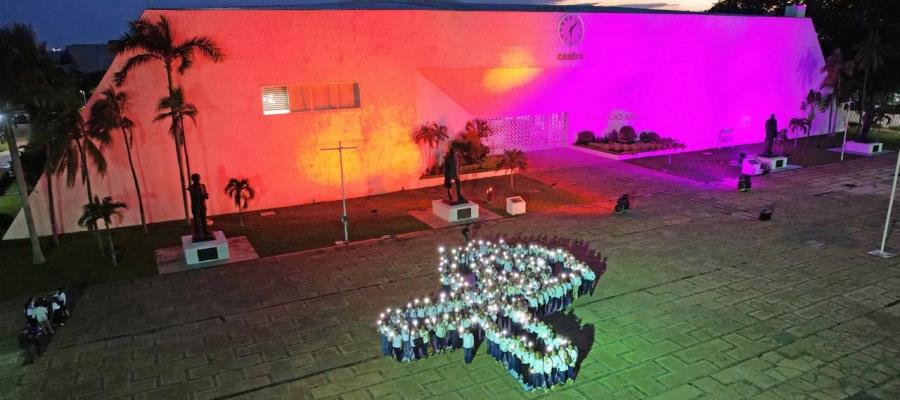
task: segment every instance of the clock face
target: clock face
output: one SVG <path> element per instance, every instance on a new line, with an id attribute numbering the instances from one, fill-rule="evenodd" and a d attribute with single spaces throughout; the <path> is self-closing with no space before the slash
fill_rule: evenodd
<path id="1" fill-rule="evenodd" d="M 561 42 L 569 46 L 574 46 L 579 44 L 583 38 L 584 34 L 584 25 L 582 20 L 578 15 L 572 14 L 567 14 L 560 19 L 558 27 L 558 35 Z"/>

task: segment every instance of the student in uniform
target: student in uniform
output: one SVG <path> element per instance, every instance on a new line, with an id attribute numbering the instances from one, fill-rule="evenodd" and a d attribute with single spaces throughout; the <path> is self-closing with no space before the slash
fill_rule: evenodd
<path id="1" fill-rule="evenodd" d="M 577 348 L 573 345 L 569 345 L 566 349 L 568 353 L 569 362 L 568 367 L 568 379 L 575 379 L 575 368 L 578 356 L 578 352 Z"/>
<path id="2" fill-rule="evenodd" d="M 446 346 L 447 334 L 447 326 L 446 322 L 442 320 L 438 320 L 435 326 L 435 331 L 433 336 L 432 334 L 432 345 L 434 350 L 434 354 L 441 354 Z"/>
<path id="3" fill-rule="evenodd" d="M 463 331 L 461 327 L 462 333 L 462 346 L 464 350 L 464 359 L 466 364 L 470 364 L 474 357 L 474 336 L 469 328 L 464 330 Z"/>
<path id="4" fill-rule="evenodd" d="M 48 333 L 53 334 L 54 332 L 51 325 L 49 312 L 46 300 L 42 298 L 37 302 L 32 314 L 34 318 L 38 325 Z"/>
<path id="5" fill-rule="evenodd" d="M 37 323 L 34 319 L 33 312 L 36 306 L 36 302 L 34 297 L 30 297 L 26 302 L 24 308 L 24 313 L 27 323 L 33 323 L 31 322 Z"/>
<path id="6" fill-rule="evenodd" d="M 402 335 L 397 332 L 392 330 L 389 336 L 390 338 L 394 356 L 397 361 L 402 361 L 403 357 L 403 350 L 402 348 L 403 344 Z"/>
<path id="7" fill-rule="evenodd" d="M 37 345 L 32 335 L 31 330 L 28 326 L 23 328 L 18 337 L 18 342 L 19 346 L 24 352 L 24 360 L 23 365 L 27 365 L 33 363 L 38 352 Z"/>

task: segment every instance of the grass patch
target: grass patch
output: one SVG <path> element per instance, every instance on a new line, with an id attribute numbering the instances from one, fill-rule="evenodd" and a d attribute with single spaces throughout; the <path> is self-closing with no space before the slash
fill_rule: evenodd
<path id="1" fill-rule="evenodd" d="M 138 226 L 113 229 L 113 237 L 120 255 L 120 266 L 113 267 L 107 257 L 101 255 L 96 237 L 92 233 L 82 232 L 62 235 L 60 247 L 51 248 L 49 238 L 41 238 L 47 263 L 37 266 L 31 265 L 31 252 L 28 240 L 0 241 L 0 252 L 3 256 L 0 270 L 5 276 L 0 282 L 0 298 L 45 294 L 58 286 L 72 287 L 156 275 L 155 249 L 180 245 L 180 237 L 191 232 L 183 220 L 151 224 L 149 236 Z M 213 216 L 211 230 L 223 230 L 227 237 L 246 236 L 259 255 L 264 257 L 333 245 L 335 241 L 343 239 L 340 200 L 275 209 L 275 215 L 262 217 L 259 210 L 244 214 L 245 227 L 241 227 L 237 213 Z M 428 229 L 427 225 L 407 214 L 410 210 L 430 209 L 431 201 L 446 195 L 445 188 L 438 186 L 391 193 L 348 200 L 349 230 L 351 241 L 355 241 Z M 505 215 L 505 198 L 510 195 L 520 195 L 527 201 L 528 212 L 537 212 L 569 204 L 579 204 L 586 201 L 578 195 L 552 187 L 529 177 L 519 175 L 515 177 L 516 192 L 509 190 L 509 177 L 503 176 L 463 182 L 464 196 L 501 215 Z M 485 204 L 485 192 L 489 186 L 495 189 L 494 205 Z"/>
<path id="2" fill-rule="evenodd" d="M 871 129 L 868 136 L 875 141 L 884 143 L 884 148 L 895 150 L 900 149 L 900 130 L 888 128 Z M 846 140 L 852 140 L 856 139 L 858 135 L 856 134 L 854 129 L 851 129 L 851 133 Z"/>
<path id="3" fill-rule="evenodd" d="M 0 194 L 0 214 L 16 215 L 21 206 L 21 204 L 18 189 L 16 185 L 11 185 L 6 191 L 5 195 Z"/>

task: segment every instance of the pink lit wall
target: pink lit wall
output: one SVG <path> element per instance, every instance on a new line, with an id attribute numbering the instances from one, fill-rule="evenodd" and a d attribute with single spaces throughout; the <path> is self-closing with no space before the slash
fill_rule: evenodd
<path id="1" fill-rule="evenodd" d="M 694 149 L 716 147 L 720 129 L 734 129 L 736 143 L 762 142 L 764 121 L 773 111 L 784 126 L 791 117 L 801 116 L 800 100 L 809 89 L 818 87 L 823 60 L 813 27 L 809 19 L 670 14 L 579 14 L 584 22 L 584 40 L 576 46 L 563 45 L 556 32 L 561 13 L 428 11 L 149 10 L 143 15 L 154 19 L 163 14 L 169 18 L 177 36 L 208 35 L 217 41 L 227 55 L 225 63 L 214 64 L 200 58 L 187 74 L 176 79 L 200 111 L 197 126 L 187 125 L 187 140 L 193 168 L 203 176 L 212 194 L 209 203 L 211 215 L 234 212 L 221 190 L 230 177 L 248 177 L 258 191 L 253 210 L 338 199 L 340 195 L 337 153 L 318 150 L 341 142 L 361 148 L 344 154 L 348 196 L 355 197 L 415 187 L 426 161 L 420 147 L 411 140 L 412 129 L 420 123 L 437 119 L 458 132 L 467 119 L 565 112 L 569 115 L 569 136 L 586 128 L 602 134 L 624 116 L 638 131 L 651 130 L 675 138 Z M 136 161 L 150 221 L 175 220 L 183 216 L 174 149 L 164 123 L 151 123 L 157 101 L 166 94 L 162 65 L 152 63 L 136 70 L 123 88 L 132 97 L 131 116 L 136 123 Z M 261 86 L 310 84 L 358 81 L 362 107 L 357 109 L 263 116 L 260 95 Z M 137 224 L 138 217 L 121 137 L 106 152 L 111 171 L 104 177 L 94 176 L 96 190 L 100 196 L 110 195 L 131 205 L 121 224 Z M 83 187 L 62 190 L 57 205 L 65 231 L 79 230 L 75 223 L 85 198 Z M 49 233 L 44 179 L 30 197 L 41 233 Z M 27 234 L 20 214 L 6 238 L 21 238 Z M 99 86 L 106 87 L 126 58 L 118 56 Z M 579 53 L 581 60 L 560 60 L 559 54 Z"/>

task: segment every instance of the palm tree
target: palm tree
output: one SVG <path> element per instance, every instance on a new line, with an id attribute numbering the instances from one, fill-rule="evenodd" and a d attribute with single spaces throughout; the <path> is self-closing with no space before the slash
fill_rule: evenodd
<path id="1" fill-rule="evenodd" d="M 857 46 L 857 53 L 855 59 L 857 68 L 864 72 L 864 77 L 862 89 L 860 97 L 860 108 L 861 112 L 865 112 L 866 108 L 866 94 L 868 81 L 870 73 L 878 70 L 884 63 L 884 55 L 888 50 L 888 46 L 884 45 L 880 42 L 880 37 L 878 32 L 871 32 L 868 38 Z"/>
<path id="2" fill-rule="evenodd" d="M 171 123 L 168 131 L 173 138 L 176 146 L 176 152 L 179 168 L 182 164 L 182 152 L 178 151 L 178 147 L 184 145 L 184 137 L 183 132 L 184 126 L 183 121 L 185 116 L 188 117 L 196 124 L 196 116 L 198 112 L 195 106 L 191 103 L 186 103 L 181 88 L 175 88 L 170 96 L 160 99 L 157 109 L 160 113 L 154 118 L 153 122 L 157 122 L 166 119 L 170 119 Z M 179 175 L 182 186 L 182 195 L 184 198 L 186 191 L 186 187 L 185 177 L 179 170 Z M 185 160 L 187 162 L 187 153 L 184 152 Z M 186 222 L 190 223 L 189 216 Z M 189 166 L 188 162 L 184 163 Z"/>
<path id="3" fill-rule="evenodd" d="M 807 118 L 801 118 L 792 118 L 789 123 L 789 125 L 791 132 L 795 133 L 795 148 L 796 146 L 796 139 L 802 134 L 807 137 L 811 128 L 811 120 Z"/>
<path id="4" fill-rule="evenodd" d="M 105 175 L 107 168 L 107 162 L 100 148 L 107 146 L 111 139 L 108 132 L 92 130 L 84 123 L 80 110 L 70 108 L 57 115 L 53 123 L 54 135 L 60 139 L 52 161 L 53 167 L 58 175 L 66 174 L 66 187 L 73 187 L 77 178 L 80 174 L 81 183 L 85 186 L 88 203 L 92 202 L 94 198 L 89 170 L 91 163 L 101 176 Z M 101 253 L 105 250 L 98 230 L 94 227 Z"/>
<path id="5" fill-rule="evenodd" d="M 97 230 L 97 224 L 101 219 L 104 223 L 113 266 L 118 266 L 116 253 L 110 227 L 111 220 L 113 216 L 121 216 L 119 209 L 127 208 L 126 204 L 122 202 L 113 202 L 111 198 L 107 196 L 101 201 L 96 195 L 92 201 L 83 206 L 83 215 L 77 220 L 79 226 L 86 227 L 92 227 Z"/>
<path id="6" fill-rule="evenodd" d="M 111 139 L 107 131 L 93 130 L 85 123 L 79 110 L 75 109 L 69 109 L 56 116 L 54 128 L 62 141 L 54 163 L 58 166 L 57 174 L 66 174 L 66 184 L 70 187 L 74 185 L 76 178 L 80 173 L 81 182 L 85 185 L 88 202 L 93 200 L 93 193 L 89 170 L 91 163 L 101 176 L 105 175 L 107 168 L 107 163 L 101 149 L 110 143 Z"/>
<path id="7" fill-rule="evenodd" d="M 248 208 L 249 201 L 255 198 L 255 191 L 249 184 L 248 179 L 243 179 L 231 178 L 225 188 L 225 192 L 233 201 L 235 206 L 239 212 L 240 227 L 244 227 L 242 212 Z"/>
<path id="8" fill-rule="evenodd" d="M 47 82 L 46 73 L 57 69 L 47 56 L 45 45 L 36 41 L 36 35 L 29 25 L 13 24 L 0 28 L 0 135 L 4 136 L 9 147 L 18 190 L 32 249 L 33 264 L 43 264 L 46 260 L 42 251 L 31 208 L 28 199 L 28 192 L 23 170 L 11 124 L 9 113 L 22 108 L 32 99 L 32 88 L 37 84 L 43 84 Z"/>
<path id="9" fill-rule="evenodd" d="M 116 73 L 114 79 L 117 85 L 122 85 L 131 71 L 137 67 L 154 60 L 163 63 L 166 73 L 169 98 L 174 98 L 176 89 L 172 77 L 173 69 L 182 74 L 193 65 L 195 52 L 214 62 L 224 61 L 224 55 L 216 43 L 208 36 L 195 36 L 176 42 L 168 20 L 165 16 L 160 16 L 158 23 L 145 18 L 129 22 L 129 29 L 113 47 L 114 52 L 119 54 L 132 52 L 136 53 L 127 60 L 120 71 Z M 182 166 L 182 148 L 187 158 L 187 150 L 184 143 L 184 129 L 180 128 L 169 129 L 174 135 L 181 189 L 186 224 L 190 222 L 187 199 L 185 189 L 185 172 Z M 172 120 L 172 126 L 177 125 L 184 121 Z M 189 163 L 187 169 L 187 177 L 191 174 Z"/>
<path id="10" fill-rule="evenodd" d="M 45 152 L 45 158 L 43 170 L 47 186 L 48 211 L 50 218 L 52 239 L 54 246 L 59 246 L 59 230 L 55 207 L 53 177 L 56 173 L 57 166 L 54 162 L 62 140 L 52 123 L 54 116 L 59 110 L 61 103 L 57 97 L 52 94 L 45 94 L 37 97 L 27 108 L 31 120 L 32 132 L 29 144 L 38 147 L 43 147 Z"/>
<path id="11" fill-rule="evenodd" d="M 815 114 L 817 110 L 823 112 L 826 106 L 823 102 L 823 97 L 821 93 L 811 89 L 801 103 L 801 109 L 807 112 L 807 117 L 805 118 L 807 122 L 806 136 L 808 136 L 812 127 L 813 122 L 815 118 Z M 799 136 L 795 136 L 794 147 L 797 147 L 797 143 Z"/>
<path id="12" fill-rule="evenodd" d="M 132 128 L 134 124 L 127 116 L 128 98 L 127 93 L 116 91 L 114 87 L 110 86 L 102 92 L 102 98 L 94 103 L 91 109 L 91 118 L 89 122 L 92 131 L 109 131 L 115 129 L 119 130 L 122 134 L 138 203 L 141 222 L 145 233 L 149 233 L 144 210 L 140 185 L 137 177 L 132 155 L 133 143 L 133 135 Z"/>
<path id="13" fill-rule="evenodd" d="M 432 122 L 423 125 L 416 129 L 414 133 L 414 139 L 417 144 L 425 144 L 429 150 L 429 156 L 432 164 L 437 163 L 435 151 L 440 144 L 448 139 L 449 139 L 448 128 L 444 125 L 440 125 L 436 122 Z M 432 171 L 426 170 L 426 174 Z M 428 169 L 432 168 L 429 164 Z"/>
<path id="14" fill-rule="evenodd" d="M 852 76 L 855 69 L 856 65 L 854 60 L 844 60 L 841 49 L 836 49 L 827 57 L 825 65 L 821 68 L 821 72 L 825 73 L 825 77 L 821 85 L 821 89 L 827 87 L 831 89 L 829 93 L 823 97 L 823 102 L 827 104 L 829 108 L 828 133 L 832 136 L 835 132 L 835 126 L 837 119 L 833 118 L 835 109 L 840 99 L 842 85 L 844 76 Z"/>
<path id="15" fill-rule="evenodd" d="M 496 167 L 496 170 L 507 169 L 510 177 L 510 184 L 511 190 L 514 190 L 514 173 L 527 171 L 528 163 L 525 153 L 518 149 L 512 149 L 510 150 L 505 150 L 502 158 Z"/>
<path id="16" fill-rule="evenodd" d="M 461 138 L 465 144 L 463 151 L 463 158 L 470 163 L 478 163 L 480 166 L 485 160 L 490 151 L 490 147 L 483 144 L 482 140 L 492 135 L 494 131 L 484 119 L 474 119 L 467 122 L 465 127 L 461 134 Z"/>

